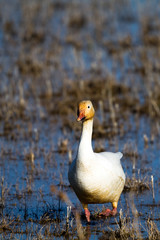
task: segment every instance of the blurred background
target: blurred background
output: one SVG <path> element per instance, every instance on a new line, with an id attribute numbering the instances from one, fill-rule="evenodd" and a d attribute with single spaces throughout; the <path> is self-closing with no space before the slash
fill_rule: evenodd
<path id="1" fill-rule="evenodd" d="M 160 110 L 160 1 L 104 0 L 47 0 L 43 1 L 35 0 L 0 0 L 0 168 L 1 174 L 0 219 L 1 223 L 0 232 L 2 239 L 36 239 L 71 238 L 80 237 L 74 219 L 66 230 L 67 205 L 56 192 L 61 191 L 69 197 L 74 205 L 81 206 L 69 185 L 67 176 L 69 165 L 76 155 L 80 135 L 81 125 L 76 122 L 76 108 L 79 101 L 85 99 L 92 100 L 96 110 L 94 125 L 93 144 L 95 151 L 122 151 L 124 155 L 122 162 L 127 178 L 126 184 L 118 208 L 123 210 L 123 229 L 120 225 L 118 216 L 107 220 L 97 219 L 96 214 L 103 206 L 91 205 L 92 222 L 89 233 L 85 238 L 98 239 L 118 239 L 139 238 L 158 239 L 160 235 L 160 215 L 158 211 L 160 204 L 160 179 L 159 175 L 160 167 L 160 127 L 159 122 Z M 88 227 L 82 214 L 82 229 L 83 235 Z"/>

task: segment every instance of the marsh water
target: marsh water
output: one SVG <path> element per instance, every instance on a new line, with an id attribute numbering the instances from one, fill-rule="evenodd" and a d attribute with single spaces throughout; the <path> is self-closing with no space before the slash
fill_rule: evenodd
<path id="1" fill-rule="evenodd" d="M 113 1 L 78 1 L 32 0 L 27 1 L 19 0 L 10 1 L 0 0 L 0 161 L 1 183 L 0 220 L 1 224 L 0 231 L 1 239 L 74 239 L 80 237 L 74 217 L 71 213 L 67 221 L 67 202 L 56 192 L 60 191 L 67 196 L 80 213 L 80 222 L 85 239 L 158 239 L 160 235 L 160 175 L 160 126 L 159 122 L 160 114 L 160 8 L 159 1 L 131 1 L 127 0 Z M 76 110 L 78 102 L 83 99 L 92 99 L 96 112 L 94 123 L 93 148 L 97 151 L 119 151 L 123 152 L 122 164 L 127 178 L 124 190 L 121 196 L 118 207 L 117 217 L 99 218 L 98 213 L 103 207 L 111 207 L 110 204 L 89 206 L 91 213 L 91 225 L 87 224 L 80 204 L 69 184 L 67 175 L 70 162 L 75 158 L 81 131 L 81 124 L 76 122 Z"/>

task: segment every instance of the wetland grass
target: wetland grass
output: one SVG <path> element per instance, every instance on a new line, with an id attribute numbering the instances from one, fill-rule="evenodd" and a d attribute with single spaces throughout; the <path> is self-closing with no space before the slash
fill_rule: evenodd
<path id="1" fill-rule="evenodd" d="M 159 173 L 160 129 L 159 119 L 160 115 L 160 81 L 159 77 L 160 67 L 159 61 L 160 57 L 158 32 L 160 28 L 159 15 L 157 15 L 158 7 L 154 8 L 154 1 L 150 4 L 149 11 L 145 11 L 147 3 L 138 3 L 134 9 L 131 1 L 109 2 L 104 1 L 82 2 L 53 1 L 47 0 L 42 3 L 35 1 L 15 0 L 8 5 L 8 1 L 0 1 L 0 13 L 2 33 L 0 39 L 1 52 L 0 75 L 0 167 L 1 173 L 0 196 L 0 239 L 103 239 L 147 239 L 151 240 L 160 239 L 159 189 L 160 183 Z M 122 151 L 124 155 L 122 161 L 127 177 L 125 187 L 118 207 L 120 212 L 114 217 L 106 219 L 98 217 L 101 206 L 91 207 L 91 225 L 86 225 L 85 219 L 68 184 L 67 175 L 69 165 L 75 156 L 80 133 L 80 127 L 75 120 L 77 102 L 83 99 L 91 99 L 94 103 L 96 110 L 93 139 L 95 151 Z M 70 205 L 73 211 L 75 204 L 77 211 L 70 212 Z"/>

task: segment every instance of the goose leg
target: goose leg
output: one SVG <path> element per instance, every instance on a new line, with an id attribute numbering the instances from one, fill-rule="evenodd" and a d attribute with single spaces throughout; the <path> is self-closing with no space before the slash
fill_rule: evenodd
<path id="1" fill-rule="evenodd" d="M 84 209 L 87 222 L 90 222 L 90 211 L 88 209 L 88 205 L 86 204 L 82 204 Z"/>
<path id="2" fill-rule="evenodd" d="M 90 210 L 89 212 L 88 207 L 89 206 L 85 205 L 84 209 L 87 222 L 90 222 Z M 76 219 L 76 217 L 78 212 L 77 211 L 75 207 L 74 208 L 73 206 L 72 211 Z M 83 204 L 83 206 L 84 206 L 84 205 Z"/>
<path id="3" fill-rule="evenodd" d="M 110 209 L 106 209 L 99 214 L 101 216 L 105 216 L 106 217 L 111 216 L 115 216 L 117 213 L 117 207 L 118 203 L 117 202 L 113 202 L 112 205 L 113 209 L 111 211 Z"/>
<path id="4" fill-rule="evenodd" d="M 83 209 L 85 210 L 85 215 L 88 223 L 89 221 L 90 223 L 90 213 L 88 209 L 88 208 Z"/>

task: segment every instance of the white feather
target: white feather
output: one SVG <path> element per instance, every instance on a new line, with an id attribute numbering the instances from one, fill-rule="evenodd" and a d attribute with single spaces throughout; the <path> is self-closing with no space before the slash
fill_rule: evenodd
<path id="1" fill-rule="evenodd" d="M 121 165 L 120 159 L 122 158 L 123 154 L 120 152 L 115 153 L 109 152 L 105 152 L 97 153 L 93 152 L 91 141 L 93 124 L 93 118 L 84 122 L 83 125 L 82 133 L 78 151 L 76 159 L 72 163 L 69 170 L 68 177 L 71 185 L 82 204 L 85 205 L 92 203 L 118 202 L 119 198 L 124 187 L 125 179 L 125 175 Z"/>

